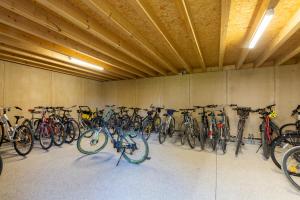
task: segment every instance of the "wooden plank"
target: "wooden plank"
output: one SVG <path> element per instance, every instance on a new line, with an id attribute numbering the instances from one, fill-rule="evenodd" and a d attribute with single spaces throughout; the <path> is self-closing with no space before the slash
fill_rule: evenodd
<path id="1" fill-rule="evenodd" d="M 260 67 L 269 57 L 285 43 L 295 32 L 299 30 L 300 26 L 300 8 L 282 29 L 275 38 L 271 42 L 263 53 L 257 60 L 254 67 Z"/>
<path id="2" fill-rule="evenodd" d="M 247 32 L 245 40 L 243 44 L 241 53 L 237 62 L 236 67 L 238 69 L 242 66 L 250 51 L 250 50 L 248 47 L 258 28 L 263 19 L 266 12 L 270 7 L 272 0 L 262 0 L 260 4 L 259 8 L 255 15 L 254 20 L 250 27 L 250 28 Z"/>
<path id="3" fill-rule="evenodd" d="M 11 62 L 27 65 L 37 68 L 53 71 L 61 73 L 65 73 L 71 75 L 87 78 L 99 81 L 104 81 L 106 80 L 98 77 L 92 76 L 91 76 L 77 72 L 74 72 L 64 68 L 58 67 L 54 65 L 33 60 L 29 58 L 25 58 L 21 56 L 23 55 L 14 54 L 0 50 L 0 60 L 5 60 Z"/>
<path id="4" fill-rule="evenodd" d="M 221 18 L 220 37 L 219 54 L 219 68 L 221 68 L 222 70 L 223 66 L 224 56 L 226 48 L 226 40 L 228 25 L 230 9 L 231 4 L 231 0 L 221 0 Z"/>
<path id="5" fill-rule="evenodd" d="M 284 55 L 279 58 L 275 61 L 275 66 L 278 66 L 284 63 L 295 56 L 300 53 L 300 46 L 298 46 L 298 47 Z"/>
<path id="6" fill-rule="evenodd" d="M 97 21 L 90 17 L 85 17 L 82 13 L 82 11 L 76 8 L 70 3 L 68 1 L 54 0 L 47 0 L 49 1 L 41 0 L 36 0 L 38 3 L 51 10 L 55 13 L 68 20 L 83 30 L 88 32 L 100 39 L 111 45 L 115 48 L 119 50 L 148 67 L 157 72 L 163 75 L 167 75 L 166 74 L 165 70 L 158 66 L 153 62 L 145 57 L 144 55 L 139 52 L 133 50 L 132 46 L 131 46 L 122 38 L 118 37 L 112 33 L 108 32 L 107 30 L 102 28 Z"/>
<path id="7" fill-rule="evenodd" d="M 188 24 L 188 26 L 192 33 L 194 43 L 196 47 L 199 61 L 201 67 L 202 67 L 205 71 L 206 67 L 201 50 L 200 45 L 199 39 L 198 38 L 196 34 L 194 25 L 192 21 L 190 11 L 188 6 L 186 0 L 181 0 L 180 3 L 179 9 L 183 9 L 183 12 L 186 20 Z"/>
<path id="8" fill-rule="evenodd" d="M 156 19 L 155 19 L 153 14 L 149 12 L 151 11 L 150 10 L 147 6 L 143 0 L 136 0 L 136 2 L 139 7 L 145 14 L 149 20 L 157 30 L 163 37 L 169 46 L 181 63 L 185 69 L 189 72 L 193 71 L 192 70 L 190 66 L 187 63 L 182 57 L 175 47 L 175 46 L 169 36 L 163 31 L 161 27 L 162 27 L 161 23 Z"/>
<path id="9" fill-rule="evenodd" d="M 125 71 L 123 71 L 105 63 L 98 59 L 67 48 L 51 42 L 42 39 L 35 36 L 16 29 L 0 23 L 0 34 L 4 35 L 8 37 L 13 38 L 22 42 L 27 43 L 30 45 L 37 46 L 55 52 L 71 57 L 77 58 L 86 62 L 104 67 L 104 69 L 103 73 L 117 77 L 122 78 L 134 78 L 136 77 L 132 75 Z"/>
<path id="10" fill-rule="evenodd" d="M 16 29 L 24 32 L 28 35 L 31 34 L 38 38 L 42 38 L 44 40 L 55 44 L 60 46 L 64 46 L 77 53 L 77 55 L 82 54 L 86 54 L 84 55 L 90 56 L 116 68 L 134 74 L 139 77 L 146 77 L 145 73 L 142 72 L 128 65 L 113 59 L 92 49 L 81 44 L 55 32 L 51 30 L 32 22 L 27 19 L 7 10 L 0 7 L 0 22 Z M 49 45 L 45 42 L 41 43 L 51 48 L 57 48 L 57 46 Z M 11 31 L 13 36 L 14 31 Z"/>
<path id="11" fill-rule="evenodd" d="M 167 61 L 165 59 L 153 45 L 149 43 L 147 39 L 141 34 L 140 34 L 138 29 L 131 24 L 117 11 L 107 3 L 104 1 L 101 2 L 96 0 L 85 0 L 84 2 L 89 8 L 102 13 L 105 15 L 119 27 L 124 31 L 131 37 L 135 39 L 138 43 L 158 60 L 162 63 L 164 67 L 168 69 L 172 72 L 176 74 L 178 73 L 178 70 L 174 67 Z"/>
<path id="12" fill-rule="evenodd" d="M 29 54 L 27 54 L 30 58 L 30 54 L 32 54 L 32 57 L 37 56 L 41 59 L 43 58 L 47 61 L 52 60 L 53 62 L 54 63 L 64 65 L 68 67 L 77 71 L 80 71 L 85 72 L 113 80 L 120 79 L 119 77 L 115 77 L 110 75 L 104 74 L 98 71 L 98 72 L 85 68 L 82 67 L 78 65 L 71 63 L 69 57 L 61 54 L 44 49 L 43 48 L 30 45 L 6 36 L 3 36 L 0 31 L 0 44 L 2 47 L 2 49 L 9 49 L 13 52 L 25 52 Z"/>
<path id="13" fill-rule="evenodd" d="M 35 55 L 31 53 L 18 49 L 12 48 L 6 45 L 4 45 L 0 43 L 0 51 L 3 53 L 11 54 L 12 55 L 16 55 L 28 59 L 26 60 L 30 60 L 45 63 L 49 64 L 51 67 L 51 65 L 55 66 L 59 69 L 62 69 L 67 70 L 72 73 L 72 72 L 80 74 L 89 76 L 98 77 L 104 80 L 115 80 L 110 78 L 109 78 L 101 76 L 101 75 L 93 73 L 89 71 L 83 69 L 83 70 L 78 67 L 71 65 L 67 64 L 52 60 L 52 59 L 39 56 L 40 55 Z M 77 67 L 77 70 L 73 70 L 76 69 Z"/>
<path id="14" fill-rule="evenodd" d="M 119 61 L 123 65 L 125 64 L 145 73 L 152 76 L 156 76 L 156 73 L 143 65 L 137 61 L 127 56 L 101 41 L 96 38 L 88 33 L 81 30 L 73 25 L 58 17 L 48 12 L 44 9 L 35 4 L 29 3 L 24 1 L 8 0 L 2 0 L 0 3 L 1 8 L 0 14 L 5 16 L 4 17 L 0 17 L 0 21 L 4 23 L 9 25 L 19 23 L 19 21 L 26 21 L 20 17 L 22 17 L 34 22 L 48 29 L 47 32 L 50 30 L 66 37 L 81 44 L 94 50 L 116 61 Z M 29 31 L 33 32 L 34 31 L 32 27 L 30 27 Z M 12 16 L 12 13 L 7 13 L 10 11 L 16 14 Z M 41 37 L 48 38 L 42 35 Z"/>

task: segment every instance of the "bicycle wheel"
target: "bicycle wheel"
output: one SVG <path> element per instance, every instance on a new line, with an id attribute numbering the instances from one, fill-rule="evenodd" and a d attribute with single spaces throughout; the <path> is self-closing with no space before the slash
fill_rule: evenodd
<path id="1" fill-rule="evenodd" d="M 39 136 L 41 136 L 37 133 L 37 129 L 42 122 L 42 120 L 40 119 L 36 119 L 38 120 L 35 120 L 33 125 L 34 125 L 33 129 L 34 129 L 33 133 L 34 137 L 34 139 L 39 140 Z"/>
<path id="2" fill-rule="evenodd" d="M 155 132 L 158 132 L 159 130 L 160 125 L 161 127 L 161 118 L 158 116 L 154 118 L 153 121 L 153 127 Z"/>
<path id="3" fill-rule="evenodd" d="M 159 136 L 159 143 L 162 144 L 165 142 L 167 136 L 166 125 L 164 122 L 161 128 L 160 127 Z"/>
<path id="4" fill-rule="evenodd" d="M 144 122 L 146 123 L 144 124 L 142 132 L 146 140 L 148 140 L 150 137 L 152 130 L 153 125 L 152 124 L 150 121 L 146 121 L 148 122 Z"/>
<path id="5" fill-rule="evenodd" d="M 195 148 L 196 144 L 196 140 L 198 132 L 197 134 L 196 130 L 190 127 L 189 126 L 187 136 L 187 140 L 189 145 L 192 149 Z M 195 121 L 194 123 L 196 123 Z"/>
<path id="6" fill-rule="evenodd" d="M 207 127 L 206 129 L 202 123 L 200 123 L 199 126 L 199 138 L 198 138 L 200 143 L 201 149 L 204 150 L 205 148 L 205 143 L 207 132 Z"/>
<path id="7" fill-rule="evenodd" d="M 243 127 L 243 122 L 239 121 L 238 124 L 238 130 L 237 139 L 237 143 L 236 148 L 235 155 L 238 156 L 242 143 L 243 135 L 243 129 L 244 125 Z"/>
<path id="8" fill-rule="evenodd" d="M 81 133 L 79 124 L 78 123 L 76 120 L 72 119 L 73 120 L 69 120 L 72 122 L 74 129 L 75 133 L 75 137 L 74 140 L 77 140 Z"/>
<path id="9" fill-rule="evenodd" d="M 270 152 L 271 158 L 274 164 L 280 169 L 281 169 L 281 164 L 283 156 L 289 149 L 295 146 L 299 146 L 300 144 L 300 134 L 296 132 L 295 133 L 291 133 L 279 136 L 272 141 Z"/>
<path id="10" fill-rule="evenodd" d="M 268 142 L 268 138 L 265 127 L 265 123 L 262 123 L 261 126 L 261 143 L 263 151 L 263 155 L 265 159 L 268 159 L 270 154 L 270 147 Z"/>
<path id="11" fill-rule="evenodd" d="M 75 138 L 76 133 L 75 130 L 74 126 L 72 122 L 73 121 L 66 121 L 64 124 L 65 141 L 65 142 L 69 144 L 73 142 Z"/>
<path id="12" fill-rule="evenodd" d="M 171 118 L 168 130 L 167 131 L 169 136 L 172 137 L 175 131 L 175 119 L 176 118 L 172 117 Z"/>
<path id="13" fill-rule="evenodd" d="M 183 133 L 181 136 L 181 145 L 184 145 L 186 143 L 188 131 L 187 129 L 188 129 L 184 124 Z"/>
<path id="14" fill-rule="evenodd" d="M 285 134 L 290 131 L 295 131 L 297 130 L 297 126 L 296 123 L 288 123 L 290 124 L 286 124 L 280 127 L 279 133 L 280 135 Z"/>
<path id="15" fill-rule="evenodd" d="M 3 161 L 1 155 L 0 156 L 0 175 L 1 175 L 3 168 Z"/>
<path id="16" fill-rule="evenodd" d="M 77 141 L 77 148 L 81 153 L 89 155 L 98 153 L 100 151 L 107 145 L 108 141 L 108 137 L 106 133 L 101 129 L 97 128 L 92 129 L 88 130 L 81 135 L 79 137 Z M 86 137 L 87 134 L 90 137 Z"/>
<path id="17" fill-rule="evenodd" d="M 13 137 L 14 141 L 14 147 L 17 153 L 22 156 L 27 156 L 25 155 L 29 154 L 33 147 L 33 136 L 30 129 L 26 126 L 22 125 L 18 127 L 17 128 Z"/>
<path id="18" fill-rule="evenodd" d="M 52 128 L 48 125 L 50 124 L 40 124 L 37 130 L 37 131 L 39 138 L 40 144 L 43 149 L 48 150 L 53 144 L 54 139 L 53 136 L 53 132 Z"/>
<path id="19" fill-rule="evenodd" d="M 285 175 L 292 185 L 300 191 L 300 177 L 298 176 L 293 176 L 295 175 L 299 175 L 300 173 L 300 146 L 297 146 L 292 148 L 286 152 L 283 158 L 282 165 L 283 170 Z"/>
<path id="20" fill-rule="evenodd" d="M 142 134 L 137 134 L 133 131 L 127 131 L 122 133 L 123 136 L 120 137 L 120 141 L 124 149 L 124 153 L 123 155 L 126 160 L 130 163 L 135 164 L 139 164 L 143 162 L 148 158 L 149 152 L 149 148 L 148 144 L 146 140 Z"/>
<path id="21" fill-rule="evenodd" d="M 134 120 L 133 123 L 133 127 L 135 131 L 137 131 L 141 129 L 142 125 L 142 117 L 138 115 L 137 115 Z"/>
<path id="22" fill-rule="evenodd" d="M 65 142 L 66 136 L 65 131 L 64 133 L 64 128 L 63 124 L 59 122 L 55 122 L 52 126 L 53 133 L 54 137 L 54 143 L 56 146 L 60 146 Z"/>

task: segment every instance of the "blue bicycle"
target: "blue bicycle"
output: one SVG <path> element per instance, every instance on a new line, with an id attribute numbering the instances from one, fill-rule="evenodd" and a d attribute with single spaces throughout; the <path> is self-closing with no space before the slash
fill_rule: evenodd
<path id="1" fill-rule="evenodd" d="M 121 155 L 116 165 L 118 165 L 123 156 L 129 163 L 139 164 L 150 158 L 148 157 L 149 153 L 149 147 L 147 142 L 143 135 L 139 132 L 132 130 L 124 130 L 121 123 L 115 124 L 113 128 L 109 126 L 109 120 L 114 113 L 113 109 L 107 109 L 103 116 L 103 120 L 101 126 L 92 128 L 93 129 L 88 130 L 79 137 L 77 143 L 77 147 L 80 152 L 88 155 L 95 154 L 99 152 L 104 149 L 108 142 L 108 139 L 110 139 L 114 147 Z"/>

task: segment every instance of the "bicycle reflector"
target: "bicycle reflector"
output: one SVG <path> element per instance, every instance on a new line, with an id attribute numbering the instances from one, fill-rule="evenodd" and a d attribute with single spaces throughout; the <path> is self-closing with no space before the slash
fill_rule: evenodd
<path id="1" fill-rule="evenodd" d="M 272 119 L 277 117 L 277 113 L 275 111 L 271 111 L 271 113 L 269 115 L 270 118 Z"/>

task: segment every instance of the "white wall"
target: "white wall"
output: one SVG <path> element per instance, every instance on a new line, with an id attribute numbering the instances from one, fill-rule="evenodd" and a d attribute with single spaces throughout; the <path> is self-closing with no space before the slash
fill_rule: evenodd
<path id="1" fill-rule="evenodd" d="M 169 108 L 188 108 L 194 105 L 221 104 L 229 104 L 234 103 L 243 106 L 247 106 L 255 108 L 262 107 L 270 104 L 277 103 L 276 110 L 278 114 L 276 121 L 280 124 L 295 121 L 290 116 L 291 110 L 300 104 L 300 93 L 297 88 L 300 88 L 300 65 L 294 65 L 253 69 L 246 69 L 234 71 L 212 72 L 196 74 L 142 79 L 126 81 L 103 82 L 102 86 L 105 91 L 103 99 L 103 104 L 113 104 L 131 106 L 148 107 L 152 104 Z M 257 114 L 252 114 L 247 122 L 247 127 L 245 131 L 245 136 L 252 132 L 258 138 L 258 125 L 260 121 Z M 227 110 L 231 120 L 232 133 L 236 133 L 236 127 L 238 119 L 235 113 L 228 109 Z"/>

